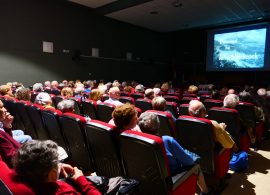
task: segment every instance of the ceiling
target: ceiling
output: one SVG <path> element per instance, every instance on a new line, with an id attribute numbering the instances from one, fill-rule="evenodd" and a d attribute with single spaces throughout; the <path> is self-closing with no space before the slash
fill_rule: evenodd
<path id="1" fill-rule="evenodd" d="M 69 0 L 69 1 L 83 5 L 92 8 L 91 10 L 101 15 L 124 22 L 156 31 L 161 32 L 168 32 L 193 28 L 204 28 L 251 21 L 260 21 L 270 19 L 270 0 Z"/>

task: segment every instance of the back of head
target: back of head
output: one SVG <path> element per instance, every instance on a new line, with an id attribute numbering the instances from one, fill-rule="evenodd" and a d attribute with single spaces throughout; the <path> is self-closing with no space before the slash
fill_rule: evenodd
<path id="1" fill-rule="evenodd" d="M 227 95 L 224 99 L 223 104 L 224 107 L 230 108 L 234 108 L 238 105 L 239 101 L 239 97 L 237 95 L 233 94 L 231 94 Z"/>
<path id="2" fill-rule="evenodd" d="M 156 135 L 157 133 L 157 131 L 160 125 L 160 122 L 158 116 L 154 113 L 149 112 L 145 112 L 140 115 L 138 124 L 142 132 L 151 134 Z"/>
<path id="3" fill-rule="evenodd" d="M 144 86 L 141 84 L 137 85 L 135 88 L 135 92 L 142 93 L 144 93 Z"/>
<path id="4" fill-rule="evenodd" d="M 69 112 L 73 113 L 74 111 L 74 101 L 72 100 L 65 99 L 61 101 L 60 101 L 57 106 L 57 110 L 58 109 L 62 112 L 64 113 Z"/>
<path id="5" fill-rule="evenodd" d="M 35 91 L 39 92 L 43 91 L 43 87 L 42 83 L 35 83 L 33 86 L 33 91 Z"/>
<path id="6" fill-rule="evenodd" d="M 155 97 L 152 101 L 152 106 L 154 110 L 164 111 L 166 106 L 166 101 L 163 97 L 159 96 L 157 97 Z"/>
<path id="7" fill-rule="evenodd" d="M 194 85 L 190 85 L 188 89 L 188 92 L 191 94 L 197 94 L 198 90 L 198 87 Z"/>
<path id="8" fill-rule="evenodd" d="M 31 92 L 29 88 L 21 88 L 17 90 L 15 96 L 18 100 L 30 101 L 31 96 Z"/>
<path id="9" fill-rule="evenodd" d="M 153 88 L 155 98 L 156 97 L 161 95 L 161 91 L 160 88 Z"/>
<path id="10" fill-rule="evenodd" d="M 120 96 L 120 91 L 118 87 L 113 87 L 111 88 L 110 88 L 109 92 L 109 96 L 114 99 L 118 99 Z"/>
<path id="11" fill-rule="evenodd" d="M 135 110 L 134 105 L 128 104 L 122 104 L 124 105 L 117 106 L 114 110 L 112 114 L 112 117 L 116 126 L 120 129 L 122 130 L 131 123 L 132 119 L 136 114 L 137 116 L 137 111 Z"/>
<path id="12" fill-rule="evenodd" d="M 58 81 L 52 81 L 51 84 L 52 89 L 53 88 L 57 88 L 58 86 Z"/>
<path id="13" fill-rule="evenodd" d="M 1 85 L 0 88 L 0 95 L 7 95 L 10 90 L 11 90 L 11 86 L 7 85 Z"/>
<path id="14" fill-rule="evenodd" d="M 197 100 L 191 100 L 189 104 L 189 106 L 188 110 L 190 115 L 196 117 L 204 118 L 206 113 L 206 110 L 202 102 L 201 102 Z"/>
<path id="15" fill-rule="evenodd" d="M 154 93 L 153 89 L 146 89 L 145 92 L 145 97 L 152 100 L 154 97 Z"/>
<path id="16" fill-rule="evenodd" d="M 90 93 L 89 98 L 92 100 L 97 101 L 101 99 L 101 93 L 99 89 L 93 89 Z"/>
<path id="17" fill-rule="evenodd" d="M 51 98 L 49 94 L 45 92 L 42 92 L 38 94 L 35 99 L 35 103 L 39 104 L 40 105 L 46 105 L 51 103 L 52 102 Z"/>
<path id="18" fill-rule="evenodd" d="M 257 90 L 257 94 L 260 96 L 265 97 L 267 93 L 266 94 L 266 89 L 265 88 L 261 88 Z"/>
<path id="19" fill-rule="evenodd" d="M 70 87 L 64 87 L 61 91 L 61 95 L 67 97 L 72 97 L 73 95 L 73 89 Z"/>
<path id="20" fill-rule="evenodd" d="M 16 153 L 13 159 L 14 168 L 16 172 L 22 179 L 24 181 L 30 182 L 30 184 L 37 183 L 47 182 L 49 173 L 53 169 L 58 169 L 58 147 L 56 143 L 50 140 L 42 141 L 37 140 L 33 140 L 26 143 L 21 146 Z"/>

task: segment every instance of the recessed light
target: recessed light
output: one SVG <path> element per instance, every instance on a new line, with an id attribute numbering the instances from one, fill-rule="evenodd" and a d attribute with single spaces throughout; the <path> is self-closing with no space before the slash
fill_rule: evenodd
<path id="1" fill-rule="evenodd" d="M 263 17 L 259 17 L 256 19 L 260 20 L 264 18 Z"/>

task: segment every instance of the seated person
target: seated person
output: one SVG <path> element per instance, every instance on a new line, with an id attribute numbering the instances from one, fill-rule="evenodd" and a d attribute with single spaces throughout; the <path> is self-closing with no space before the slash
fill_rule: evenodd
<path id="1" fill-rule="evenodd" d="M 135 109 L 134 105 L 128 104 L 124 104 L 120 106 L 117 106 L 114 110 L 112 114 L 112 118 L 109 122 L 109 124 L 115 125 L 119 130 L 121 132 L 125 130 L 128 130 L 141 131 L 137 124 L 138 122 L 137 112 Z"/>
<path id="2" fill-rule="evenodd" d="M 38 94 L 35 99 L 35 103 L 40 105 L 44 107 L 45 108 L 54 108 L 52 105 L 52 100 L 49 94 L 45 92 L 42 92 Z"/>
<path id="3" fill-rule="evenodd" d="M 144 93 L 145 89 L 144 91 L 144 86 L 141 84 L 137 84 L 139 85 L 136 85 L 135 89 L 135 93 Z"/>
<path id="4" fill-rule="evenodd" d="M 96 101 L 97 104 L 101 103 L 101 93 L 99 89 L 94 89 L 90 92 L 89 99 L 95 101 Z"/>
<path id="5" fill-rule="evenodd" d="M 43 91 L 43 87 L 42 83 L 35 83 L 33 86 L 33 91 L 36 92 L 42 92 Z"/>
<path id="6" fill-rule="evenodd" d="M 112 87 L 111 89 L 110 87 L 109 94 L 109 99 L 105 101 L 104 102 L 104 103 L 108 103 L 112 104 L 116 106 L 123 105 L 123 103 L 119 101 L 120 95 L 120 91 L 118 87 Z"/>
<path id="7" fill-rule="evenodd" d="M 14 96 L 12 92 L 12 89 L 10 85 L 1 85 L 0 88 L 0 95 L 7 97 L 13 98 Z"/>
<path id="8" fill-rule="evenodd" d="M 14 117 L 8 112 L 7 111 L 3 104 L 1 100 L 0 101 L 0 131 L 4 131 L 8 133 L 11 136 L 18 142 L 20 143 L 24 143 L 28 141 L 32 140 L 31 136 L 27 135 L 26 136 L 22 130 L 12 130 L 12 124 Z"/>
<path id="9" fill-rule="evenodd" d="M 240 118 L 241 126 L 242 129 L 248 133 L 251 143 L 254 144 L 256 143 L 256 139 L 255 134 L 253 131 L 252 125 L 251 125 L 250 121 L 243 118 Z M 237 95 L 233 94 L 230 94 L 226 96 L 223 101 L 223 106 L 226 108 L 230 108 L 235 109 L 235 108 L 239 103 L 239 97 Z"/>
<path id="10" fill-rule="evenodd" d="M 15 94 L 15 97 L 19 100 L 30 101 L 31 97 L 31 92 L 29 88 L 21 88 L 17 90 Z"/>
<path id="11" fill-rule="evenodd" d="M 33 190 L 36 194 L 43 195 L 48 195 L 53 194 L 57 195 L 64 194 L 71 194 L 100 195 L 101 193 L 95 188 L 93 184 L 84 177 L 82 171 L 76 167 L 72 167 L 66 164 L 59 164 L 58 147 L 56 143 L 50 140 L 42 141 L 37 140 L 33 140 L 23 145 L 16 153 L 13 160 L 14 169 L 16 173 L 23 183 L 27 183 Z M 68 177 L 70 174 L 72 179 L 76 185 L 76 190 L 74 187 L 63 181 L 57 180 L 61 171 L 64 177 Z"/>
<path id="12" fill-rule="evenodd" d="M 146 89 L 145 92 L 145 98 L 143 99 L 150 100 L 151 100 L 151 102 L 154 97 L 154 93 L 153 89 Z"/>
<path id="13" fill-rule="evenodd" d="M 61 96 L 63 96 L 67 98 L 72 97 L 73 97 L 73 91 L 71 87 L 64 87 L 61 91 Z"/>
<path id="14" fill-rule="evenodd" d="M 182 172 L 183 171 L 194 165 L 198 158 L 199 157 L 195 154 L 182 148 L 181 146 L 173 137 L 169 136 L 162 136 L 162 138 L 168 159 L 172 175 L 175 175 Z M 157 135 L 157 130 L 159 127 L 160 123 L 156 113 L 145 112 L 140 115 L 139 120 L 139 127 L 141 128 L 142 132 L 154 135 Z M 200 188 L 202 192 L 201 194 L 210 194 L 206 185 L 203 174 L 200 169 L 199 167 L 198 170 L 198 185 Z"/>
<path id="15" fill-rule="evenodd" d="M 224 123 L 217 123 L 216 121 L 212 120 L 211 121 L 213 126 L 214 140 L 215 140 L 222 145 L 223 148 L 229 148 L 227 149 L 233 148 L 234 152 L 238 150 L 236 145 L 235 143 L 228 132 L 225 130 L 226 126 L 226 124 Z M 206 110 L 202 102 L 201 102 L 197 100 L 191 100 L 189 104 L 189 109 L 188 107 L 189 115 L 200 118 L 205 118 L 206 114 Z"/>
<path id="16" fill-rule="evenodd" d="M 73 113 L 74 113 L 75 109 L 74 104 L 75 106 L 75 104 L 73 100 L 65 99 L 61 101 L 60 101 L 57 106 L 57 109 L 61 111 L 63 113 L 68 113 L 66 112 Z"/>
<path id="17" fill-rule="evenodd" d="M 176 121 L 176 119 L 174 115 L 168 110 L 166 110 L 166 101 L 162 96 L 159 96 L 155 97 L 152 101 L 152 106 L 153 110 L 163 111 L 171 114 L 174 122 Z"/>

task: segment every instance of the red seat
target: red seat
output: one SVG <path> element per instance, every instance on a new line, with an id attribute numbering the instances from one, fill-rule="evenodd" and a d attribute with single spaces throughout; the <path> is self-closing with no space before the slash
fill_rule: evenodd
<path id="1" fill-rule="evenodd" d="M 37 104 L 32 104 L 34 105 L 26 105 L 26 108 L 30 117 L 32 124 L 38 137 L 38 139 L 42 140 L 46 140 L 49 139 L 49 136 L 47 131 L 44 126 L 41 114 L 41 110 L 43 110 L 43 107 Z"/>
<path id="2" fill-rule="evenodd" d="M 182 98 L 180 102 L 182 104 L 187 104 L 192 100 L 198 100 L 198 98 L 196 97 L 192 97 L 186 96 Z"/>
<path id="3" fill-rule="evenodd" d="M 207 112 L 211 109 L 209 108 L 216 107 L 222 107 L 223 105 L 223 101 L 219 100 L 209 99 L 205 99 L 203 103 L 205 107 Z"/>
<path id="4" fill-rule="evenodd" d="M 181 104 L 179 107 L 179 113 L 180 117 L 182 115 L 189 115 L 189 110 L 188 112 L 189 104 Z"/>
<path id="5" fill-rule="evenodd" d="M 120 153 L 117 140 L 119 135 L 119 133 L 115 126 L 99 121 L 95 120 L 91 120 L 91 121 L 87 123 L 85 127 L 87 139 L 91 150 L 92 155 L 95 168 L 97 175 L 104 175 L 108 177 L 124 176 L 124 171 L 121 162 Z"/>
<path id="6" fill-rule="evenodd" d="M 87 100 L 82 102 L 81 101 L 82 107 L 82 111 L 84 116 L 88 116 L 92 119 L 97 119 L 97 105 L 96 101 L 91 100 Z"/>
<path id="7" fill-rule="evenodd" d="M 51 140 L 55 141 L 58 145 L 64 148 L 67 153 L 69 153 L 69 149 L 67 144 L 59 122 L 59 118 L 62 114 L 62 112 L 58 110 L 49 108 L 51 109 L 47 109 L 41 110 L 41 113 L 44 124 L 45 129 L 46 129 Z"/>
<path id="8" fill-rule="evenodd" d="M 0 159 L 0 178 L 6 185 L 12 193 L 14 195 L 35 195 L 34 191 L 26 184 L 22 182 L 21 181 L 20 179 L 13 170 L 10 170 L 6 164 L 2 161 Z M 7 195 L 2 193 L 1 193 L 1 195 Z"/>
<path id="9" fill-rule="evenodd" d="M 245 130 L 241 130 L 240 116 L 237 110 L 235 109 L 226 108 L 220 107 L 213 107 L 209 110 L 208 114 L 210 119 L 215 120 L 220 123 L 223 122 L 227 125 L 226 129 L 230 134 L 235 142 L 241 150 L 248 151 L 249 149 L 249 139 L 247 134 Z"/>
<path id="10" fill-rule="evenodd" d="M 178 140 L 181 145 L 185 148 L 199 155 L 201 158 L 199 163 L 203 171 L 209 174 L 214 176 L 219 179 L 223 178 L 226 174 L 229 168 L 230 154 L 230 149 L 217 149 L 221 147 L 216 147 L 216 145 L 213 134 L 213 126 L 211 121 L 208 119 L 182 115 L 176 121 L 176 128 Z"/>
<path id="11" fill-rule="evenodd" d="M 104 122 L 109 122 L 111 120 L 112 116 L 112 112 L 114 111 L 115 107 L 115 105 L 108 103 L 99 103 L 101 104 L 97 104 L 97 119 Z"/>
<path id="12" fill-rule="evenodd" d="M 134 97 L 134 100 L 141 98 L 144 98 L 144 94 L 140 93 L 131 93 L 130 95 L 133 99 Z"/>
<path id="13" fill-rule="evenodd" d="M 130 97 L 122 96 L 119 98 L 119 101 L 125 104 L 126 103 L 134 104 L 135 103 L 134 98 Z"/>
<path id="14" fill-rule="evenodd" d="M 127 174 L 127 177 L 133 178 L 141 182 L 140 183 L 138 191 L 138 194 L 167 194 L 178 195 L 176 194 L 194 195 L 196 190 L 196 182 L 197 178 L 194 172 L 195 167 L 174 176 L 171 175 L 167 157 L 162 139 L 156 136 L 144 133 L 132 131 L 124 131 L 120 136 L 120 148 Z"/>
<path id="15" fill-rule="evenodd" d="M 169 102 L 174 102 L 178 104 L 179 102 L 179 97 L 175 96 L 172 96 L 166 95 L 165 94 L 164 99 Z"/>
<path id="16" fill-rule="evenodd" d="M 177 118 L 179 114 L 178 113 L 177 103 L 173 102 L 170 102 L 166 101 L 166 108 L 165 109 L 171 112 L 174 116 L 175 117 Z"/>
<path id="17" fill-rule="evenodd" d="M 142 111 L 143 112 L 147 110 L 151 110 L 152 108 L 152 101 L 150 100 L 148 100 L 140 98 L 138 99 L 136 99 L 135 102 L 135 106 L 141 109 Z"/>
<path id="18" fill-rule="evenodd" d="M 91 154 L 89 149 L 87 141 L 84 126 L 85 128 L 86 121 L 84 117 L 71 113 L 64 113 L 60 118 L 60 122 L 62 130 L 65 136 L 69 150 L 69 154 L 73 162 L 83 170 L 88 171 L 94 171 Z"/>

